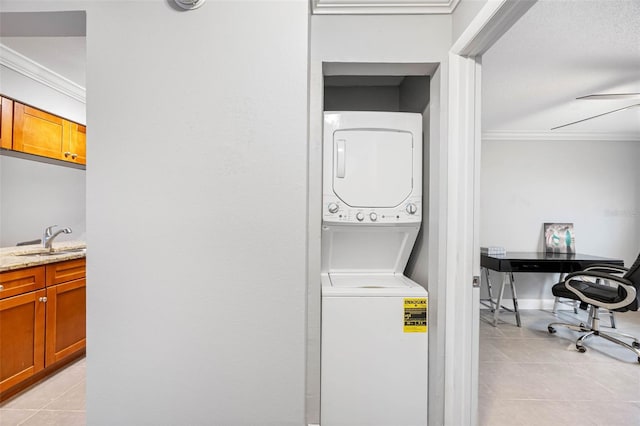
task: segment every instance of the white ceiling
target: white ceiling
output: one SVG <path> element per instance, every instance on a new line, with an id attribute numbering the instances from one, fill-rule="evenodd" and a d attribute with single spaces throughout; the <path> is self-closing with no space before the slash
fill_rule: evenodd
<path id="1" fill-rule="evenodd" d="M 518 133 L 566 135 L 578 133 L 617 135 L 625 139 L 640 139 L 640 107 L 601 117 L 550 132 L 551 128 L 629 105 L 640 104 L 640 100 L 576 100 L 577 97 L 599 93 L 640 92 L 640 0 L 600 0 L 596 1 L 540 0 L 482 57 L 482 125 L 484 134 L 498 137 L 502 133 Z"/>
<path id="2" fill-rule="evenodd" d="M 86 13 L 82 11 L 62 11 L 58 12 L 6 12 L 0 13 L 0 43 L 18 53 L 30 59 L 82 87 L 86 87 Z"/>

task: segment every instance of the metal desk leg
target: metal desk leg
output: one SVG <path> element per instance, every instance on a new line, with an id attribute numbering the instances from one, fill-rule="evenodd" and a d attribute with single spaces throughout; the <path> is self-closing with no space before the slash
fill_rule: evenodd
<path id="1" fill-rule="evenodd" d="M 488 289 L 488 295 L 490 304 L 490 308 L 492 312 L 495 312 L 495 307 L 493 302 L 492 287 L 489 274 L 491 274 L 490 273 L 488 268 L 483 268 L 483 270 L 485 274 L 486 281 Z"/>
<path id="2" fill-rule="evenodd" d="M 513 273 L 510 272 L 509 274 L 508 272 L 510 284 L 512 294 L 512 298 L 514 307 L 514 311 L 516 318 L 517 326 L 521 328 L 521 322 L 520 315 L 518 307 L 518 302 L 516 293 Z"/>
<path id="3" fill-rule="evenodd" d="M 503 275 L 503 279 L 501 284 L 497 301 L 495 307 L 493 319 L 493 326 L 497 326 L 499 314 L 500 310 L 502 306 L 502 300 L 507 277 L 506 273 L 504 274 Z"/>

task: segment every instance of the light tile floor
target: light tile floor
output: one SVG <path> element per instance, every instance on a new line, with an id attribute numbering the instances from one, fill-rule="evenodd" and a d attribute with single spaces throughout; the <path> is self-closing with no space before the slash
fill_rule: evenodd
<path id="1" fill-rule="evenodd" d="M 556 317 L 549 311 L 526 310 L 521 312 L 523 328 L 517 328 L 512 314 L 500 314 L 504 322 L 495 327 L 482 320 L 480 327 L 479 383 L 479 426 L 534 426 L 538 425 L 623 426 L 631 425 L 640 426 L 640 364 L 633 353 L 601 338 L 593 337 L 587 340 L 585 353 L 578 353 L 575 348 L 575 341 L 580 334 L 564 328 L 558 328 L 555 334 L 548 334 L 547 325 L 553 321 L 576 323 L 586 320 L 586 312 L 579 310 L 578 316 L 570 310 L 560 311 Z M 640 337 L 640 312 L 616 313 L 618 331 Z M 609 316 L 602 316 L 601 324 L 609 325 Z"/>
<path id="2" fill-rule="evenodd" d="M 37 385 L 0 404 L 0 426 L 7 426 L 22 425 L 27 426 L 80 426 L 86 424 L 85 407 L 85 373 L 86 359 L 82 358 L 66 367 Z"/>
<path id="3" fill-rule="evenodd" d="M 632 353 L 598 338 L 593 338 L 587 342 L 587 353 L 580 353 L 575 350 L 575 343 L 578 333 L 561 328 L 552 336 L 547 331 L 547 325 L 552 321 L 579 322 L 587 317 L 582 310 L 577 316 L 570 311 L 561 311 L 557 317 L 546 311 L 522 310 L 522 328 L 517 328 L 511 314 L 502 314 L 505 322 L 494 327 L 484 321 L 480 322 L 479 389 L 479 426 L 534 426 L 538 425 L 623 426 L 640 426 L 640 364 Z M 85 372 L 86 360 L 82 358 L 45 381 L 0 405 L 0 425 L 61 426 L 85 425 Z M 618 330 L 640 336 L 640 311 L 617 314 Z"/>

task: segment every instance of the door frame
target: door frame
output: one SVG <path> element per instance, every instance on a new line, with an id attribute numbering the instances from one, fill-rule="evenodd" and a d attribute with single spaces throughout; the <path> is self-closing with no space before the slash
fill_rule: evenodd
<path id="1" fill-rule="evenodd" d="M 467 425 L 477 425 L 478 393 L 479 323 L 479 285 L 480 263 L 479 227 L 480 160 L 481 154 L 481 66 L 482 56 L 537 0 L 502 0 L 487 2 L 450 50 L 448 68 L 449 94 L 446 195 L 447 199 L 446 248 L 440 252 L 445 258 L 446 311 L 444 381 L 444 424 Z"/>

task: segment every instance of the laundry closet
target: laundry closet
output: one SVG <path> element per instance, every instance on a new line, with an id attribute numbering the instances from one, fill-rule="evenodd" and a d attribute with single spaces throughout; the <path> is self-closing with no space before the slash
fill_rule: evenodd
<path id="1" fill-rule="evenodd" d="M 348 425 L 426 425 L 428 414 L 428 294 L 425 283 L 417 283 L 406 276 L 406 271 L 428 207 L 423 191 L 424 157 L 423 114 L 429 101 L 429 75 L 324 75 L 324 92 L 322 174 L 320 397 L 320 419 L 323 426 Z"/>

